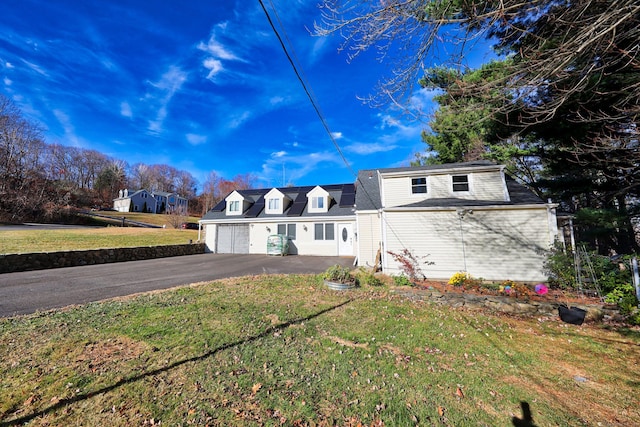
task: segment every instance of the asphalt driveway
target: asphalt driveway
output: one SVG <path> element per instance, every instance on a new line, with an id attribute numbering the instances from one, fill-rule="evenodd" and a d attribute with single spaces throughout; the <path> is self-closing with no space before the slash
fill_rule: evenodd
<path id="1" fill-rule="evenodd" d="M 288 274 L 321 273 L 334 264 L 353 266 L 353 257 L 284 256 L 215 254 L 195 255 L 118 263 L 0 274 L 0 317 L 8 317 L 101 300 L 143 292 L 168 288 L 224 278 L 258 274 Z"/>

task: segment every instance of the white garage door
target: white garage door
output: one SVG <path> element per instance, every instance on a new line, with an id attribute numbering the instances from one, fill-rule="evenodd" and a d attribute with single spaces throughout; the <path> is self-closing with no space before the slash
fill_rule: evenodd
<path id="1" fill-rule="evenodd" d="M 249 225 L 219 225 L 217 228 L 218 232 L 217 239 L 217 253 L 249 254 Z"/>

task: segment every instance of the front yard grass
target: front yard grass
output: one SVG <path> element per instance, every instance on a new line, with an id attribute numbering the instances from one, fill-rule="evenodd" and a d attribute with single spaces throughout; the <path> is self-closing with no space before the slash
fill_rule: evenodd
<path id="1" fill-rule="evenodd" d="M 511 426 L 523 418 L 522 401 L 530 406 L 535 426 L 639 425 L 640 334 L 637 330 L 608 328 L 602 325 L 572 326 L 553 319 L 523 319 L 406 300 L 389 293 L 385 288 L 367 288 L 344 292 L 328 291 L 319 276 L 254 276 L 196 285 L 49 312 L 0 320 L 0 425 L 226 425 L 362 425 Z"/>
<path id="2" fill-rule="evenodd" d="M 196 241 L 198 237 L 198 230 L 162 229 L 119 227 L 106 227 L 102 228 L 65 229 L 51 230 L 0 230 L 0 254 L 7 254 L 83 250 L 103 248 L 110 248 L 183 244 L 189 243 L 190 240 Z"/>

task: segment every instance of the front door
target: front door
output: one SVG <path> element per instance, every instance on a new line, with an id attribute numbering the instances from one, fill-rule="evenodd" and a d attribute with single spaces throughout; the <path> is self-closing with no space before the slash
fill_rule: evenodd
<path id="1" fill-rule="evenodd" d="M 352 224 L 338 224 L 338 256 L 354 256 L 353 228 Z"/>

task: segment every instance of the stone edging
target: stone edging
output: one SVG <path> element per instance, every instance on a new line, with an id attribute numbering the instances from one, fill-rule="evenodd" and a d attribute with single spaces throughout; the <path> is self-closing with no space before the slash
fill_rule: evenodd
<path id="1" fill-rule="evenodd" d="M 205 243 L 192 243 L 190 244 L 120 248 L 87 250 L 83 251 L 71 251 L 0 255 L 0 273 L 5 273 L 87 265 L 142 260 L 205 253 Z"/>
<path id="2" fill-rule="evenodd" d="M 563 302 L 529 301 L 501 296 L 481 295 L 455 292 L 447 293 L 442 293 L 434 289 L 395 288 L 391 291 L 396 294 L 412 300 L 425 301 L 430 301 L 455 307 L 483 308 L 506 313 L 530 316 L 558 316 L 558 308 Z M 620 316 L 617 310 L 606 308 L 601 305 L 583 304 L 572 304 L 571 307 L 577 307 L 587 311 L 585 321 L 602 321 L 605 317 L 610 318 Z"/>

